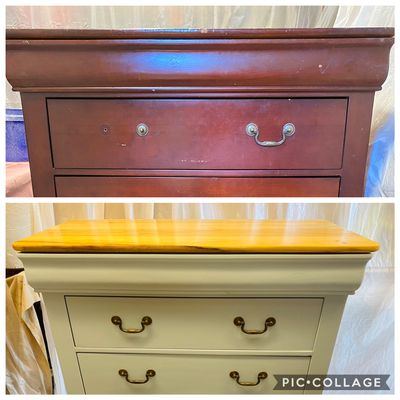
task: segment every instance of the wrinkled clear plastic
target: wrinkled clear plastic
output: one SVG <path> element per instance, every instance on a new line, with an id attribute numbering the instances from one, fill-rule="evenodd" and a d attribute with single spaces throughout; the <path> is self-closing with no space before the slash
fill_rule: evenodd
<path id="1" fill-rule="evenodd" d="M 27 283 L 24 272 L 6 279 L 6 390 L 8 394 L 52 394 L 52 389 L 51 374 L 43 338 L 38 319 L 33 305 L 36 301 L 40 301 L 39 297 Z"/>

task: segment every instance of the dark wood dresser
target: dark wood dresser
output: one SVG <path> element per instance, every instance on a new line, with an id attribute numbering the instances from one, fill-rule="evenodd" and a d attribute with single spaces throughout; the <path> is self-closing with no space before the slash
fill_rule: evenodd
<path id="1" fill-rule="evenodd" d="M 387 76 L 389 55 L 394 33 L 393 28 L 355 28 L 351 29 L 217 30 L 8 30 L 6 34 L 6 75 L 14 90 L 20 91 L 24 113 L 34 196 L 102 196 L 106 197 L 213 196 L 313 196 L 317 197 L 362 196 L 363 192 L 374 92 L 380 89 Z"/>

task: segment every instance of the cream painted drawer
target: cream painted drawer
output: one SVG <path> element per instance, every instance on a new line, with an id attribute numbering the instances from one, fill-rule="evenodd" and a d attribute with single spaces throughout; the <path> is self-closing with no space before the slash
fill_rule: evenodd
<path id="1" fill-rule="evenodd" d="M 89 297 L 67 296 L 66 301 L 75 344 L 77 347 L 112 348 L 158 348 L 169 349 L 173 348 L 206 349 L 259 349 L 281 351 L 312 350 L 317 329 L 323 300 L 319 298 L 280 298 L 248 299 L 226 298 L 145 298 L 119 297 Z M 110 321 L 114 315 L 120 317 L 123 329 L 141 328 L 140 322 L 144 316 L 150 316 L 153 322 L 140 333 L 126 333 Z M 260 330 L 264 329 L 266 319 L 271 317 L 276 319 L 275 326 L 270 326 L 264 334 L 247 334 L 242 332 L 240 328 L 233 323 L 234 319 L 240 316 L 245 320 L 244 330 Z"/>
<path id="2" fill-rule="evenodd" d="M 101 354 L 79 353 L 78 358 L 84 386 L 86 394 L 213 394 L 271 394 L 276 383 L 274 374 L 307 374 L 310 357 L 274 357 L 252 356 L 170 355 L 138 354 Z M 239 381 L 256 382 L 259 372 L 267 372 L 268 376 L 256 386 L 241 386 L 229 376 L 231 371 L 238 371 L 240 376 Z M 154 370 L 156 374 L 143 384 L 136 384 L 128 383 L 125 378 L 118 375 L 121 369 L 127 370 L 129 380 L 145 380 L 146 370 Z M 284 393 L 282 390 L 275 393 Z"/>

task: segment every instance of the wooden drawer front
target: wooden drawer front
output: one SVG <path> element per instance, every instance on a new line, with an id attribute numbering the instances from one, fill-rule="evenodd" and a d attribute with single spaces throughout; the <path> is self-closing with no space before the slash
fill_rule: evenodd
<path id="1" fill-rule="evenodd" d="M 237 356 L 181 355 L 124 354 L 101 354 L 78 353 L 78 359 L 86 394 L 248 394 L 286 393 L 284 391 L 274 392 L 273 389 L 276 383 L 274 374 L 298 374 L 306 375 L 309 363 L 309 357 L 274 357 L 252 356 Z M 239 371 L 240 381 L 256 382 L 258 372 L 267 372 L 268 377 L 260 382 L 257 386 L 241 386 L 233 379 L 229 375 L 231 371 Z M 130 384 L 117 372 L 121 369 L 125 369 L 128 373 L 128 378 L 132 380 L 144 380 L 147 369 L 154 370 L 156 374 L 145 384 Z"/>
<path id="2" fill-rule="evenodd" d="M 121 348 L 187 348 L 210 349 L 254 349 L 277 350 L 312 350 L 322 305 L 322 299 L 237 299 L 147 298 L 109 297 L 67 297 L 67 305 L 76 347 Z M 264 329 L 266 318 L 273 317 L 277 324 L 268 328 L 264 334 L 251 335 L 242 332 L 240 327 L 234 325 L 233 320 L 240 315 L 245 321 L 244 329 Z M 143 332 L 133 334 L 123 332 L 110 321 L 113 316 L 121 317 L 123 329 L 141 328 L 140 322 L 145 315 L 151 317 L 153 323 L 145 328 Z"/>
<path id="3" fill-rule="evenodd" d="M 246 178 L 214 177 L 122 177 L 86 176 L 82 177 L 74 176 L 56 176 L 55 180 L 57 197 L 70 197 L 162 197 L 166 196 L 179 197 L 230 197 L 234 196 L 243 197 L 337 197 L 339 193 L 340 178 L 327 178 L 323 177 L 313 178 Z"/>
<path id="4" fill-rule="evenodd" d="M 51 99 L 47 102 L 54 164 L 55 168 L 129 168 L 152 169 L 341 169 L 347 104 L 347 99 L 311 99 L 195 100 L 169 99 L 163 100 Z M 279 141 L 282 137 L 282 127 L 289 122 L 294 123 L 296 130 L 294 135 L 287 138 L 285 143 L 276 147 L 263 147 L 255 143 L 254 138 L 246 134 L 246 124 L 255 123 L 260 131 L 260 141 Z M 149 129 L 147 136 L 139 136 L 136 132 L 137 124 L 145 123 Z"/>

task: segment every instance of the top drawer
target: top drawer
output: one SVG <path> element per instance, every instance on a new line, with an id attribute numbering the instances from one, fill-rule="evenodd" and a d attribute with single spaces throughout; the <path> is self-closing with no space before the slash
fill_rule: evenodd
<path id="1" fill-rule="evenodd" d="M 317 99 L 236 99 L 232 100 L 216 99 L 160 99 L 156 100 L 126 99 L 48 99 L 48 109 L 54 166 L 58 168 L 89 168 L 198 169 L 340 169 L 342 162 L 342 151 L 344 142 L 347 100 L 342 98 L 330 99 Z M 259 132 L 258 141 L 280 142 L 283 137 L 283 126 L 288 123 L 294 124 L 295 132 L 281 144 L 273 147 L 265 147 L 257 144 L 254 137 L 245 132 L 249 123 L 256 124 Z M 137 134 L 137 127 L 145 123 L 149 132 L 143 136 Z"/>
<path id="2" fill-rule="evenodd" d="M 323 302 L 321 298 L 265 298 L 261 299 L 213 298 L 140 298 L 118 297 L 94 297 L 66 296 L 66 302 L 75 343 L 77 347 L 120 348 L 219 349 L 293 351 L 312 351 Z M 265 331 L 258 334 L 247 333 L 241 330 L 250 330 Z M 234 320 L 241 316 L 243 325 L 235 325 Z M 142 324 L 144 316 L 152 320 L 149 325 Z M 128 329 L 141 329 L 138 333 L 123 332 Z M 113 317 L 118 319 L 113 324 Z"/>

